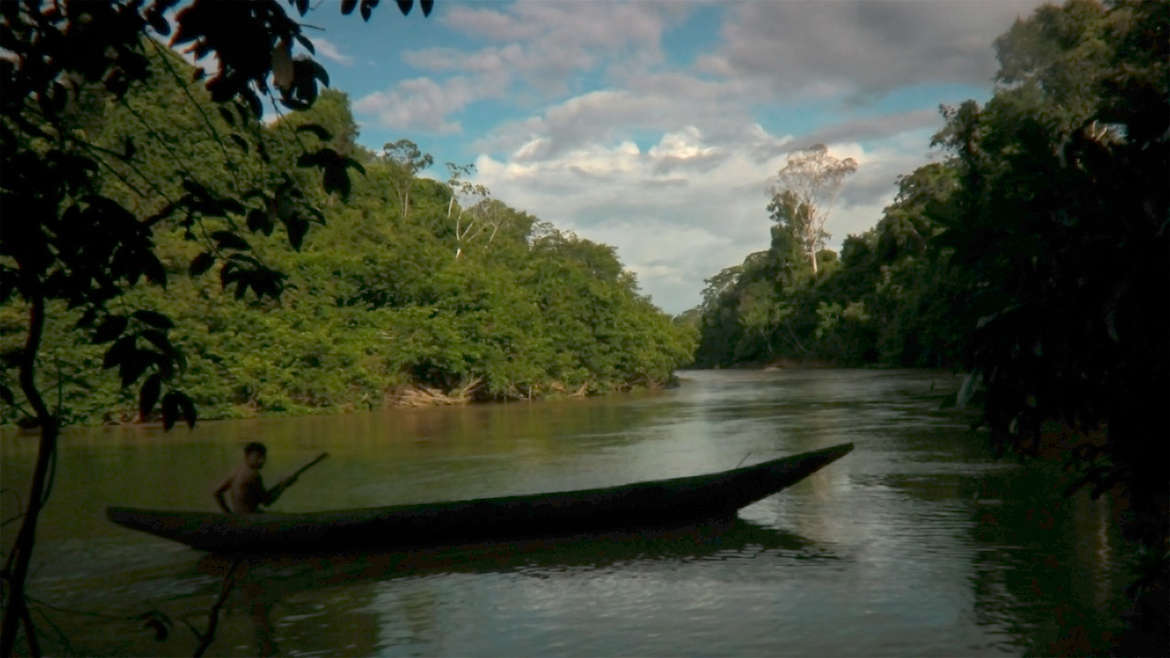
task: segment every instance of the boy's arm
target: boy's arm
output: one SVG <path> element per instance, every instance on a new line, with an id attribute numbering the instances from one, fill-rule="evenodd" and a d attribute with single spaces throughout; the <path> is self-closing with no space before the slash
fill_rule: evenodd
<path id="1" fill-rule="evenodd" d="M 224 480 L 213 492 L 213 496 L 224 513 L 231 515 L 232 511 L 227 505 L 224 499 L 224 493 L 230 489 L 234 478 L 234 474 Z"/>

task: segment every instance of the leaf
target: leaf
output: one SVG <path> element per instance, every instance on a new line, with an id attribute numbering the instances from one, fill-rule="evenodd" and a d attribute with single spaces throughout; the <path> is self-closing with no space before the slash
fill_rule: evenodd
<path id="1" fill-rule="evenodd" d="M 400 11 L 404 16 L 409 14 L 412 9 L 413 5 L 413 0 L 396 0 L 398 7 Z"/>
<path id="2" fill-rule="evenodd" d="M 0 384 L 0 400 L 10 406 L 15 405 L 15 399 L 11 390 L 5 384 Z"/>
<path id="3" fill-rule="evenodd" d="M 299 251 L 302 245 L 304 237 L 309 229 L 309 222 L 298 216 L 292 216 L 284 222 L 288 235 L 289 243 L 295 250 Z"/>
<path id="4" fill-rule="evenodd" d="M 171 32 L 170 24 L 165 18 L 162 13 L 153 8 L 146 12 L 146 18 L 150 25 L 156 32 L 162 36 L 168 36 Z"/>
<path id="5" fill-rule="evenodd" d="M 235 114 L 231 112 L 229 108 L 222 106 L 216 106 L 221 116 L 228 125 L 235 128 L 236 122 Z"/>
<path id="6" fill-rule="evenodd" d="M 197 419 L 197 414 L 195 406 L 192 400 L 185 394 L 179 392 L 177 394 L 179 398 L 179 405 L 181 409 L 183 417 L 186 421 L 189 428 L 193 429 Z"/>
<path id="7" fill-rule="evenodd" d="M 189 267 L 189 276 L 194 277 L 201 275 L 211 268 L 215 261 L 214 256 L 209 252 L 203 252 L 193 259 Z"/>
<path id="8" fill-rule="evenodd" d="M 135 335 L 121 337 L 108 349 L 103 360 L 103 369 L 108 369 L 117 365 L 121 364 L 134 349 L 136 337 Z"/>
<path id="9" fill-rule="evenodd" d="M 247 152 L 248 150 L 248 143 L 243 137 L 236 133 L 231 133 L 229 137 L 242 151 Z"/>
<path id="10" fill-rule="evenodd" d="M 361 0 L 360 12 L 364 21 L 368 22 L 374 8 L 379 4 L 379 0 Z"/>
<path id="11" fill-rule="evenodd" d="M 250 250 L 251 248 L 248 242 L 233 232 L 225 230 L 212 232 L 211 238 L 217 241 L 217 248 L 224 249 Z"/>
<path id="12" fill-rule="evenodd" d="M 177 352 L 164 331 L 156 330 L 144 330 L 138 334 L 157 347 L 163 355 L 169 357 Z"/>
<path id="13" fill-rule="evenodd" d="M 106 343 L 117 339 L 124 332 L 128 325 L 128 317 L 117 315 L 112 315 L 107 318 L 96 330 L 93 337 L 93 343 L 98 344 Z"/>
<path id="14" fill-rule="evenodd" d="M 312 54 L 316 54 L 315 49 L 311 41 L 303 35 L 299 33 L 295 35 L 295 39 L 307 50 Z"/>
<path id="15" fill-rule="evenodd" d="M 179 413 L 179 401 L 177 396 L 182 395 L 175 391 L 169 391 L 162 399 L 162 410 L 164 430 L 169 431 L 174 425 Z"/>
<path id="16" fill-rule="evenodd" d="M 154 408 L 159 398 L 161 390 L 161 379 L 160 375 L 156 373 L 147 378 L 140 390 L 139 403 L 140 416 L 144 419 L 150 415 Z"/>
<path id="17" fill-rule="evenodd" d="M 132 313 L 132 317 L 150 326 L 162 329 L 169 329 L 174 327 L 173 321 L 167 316 L 161 313 L 154 311 L 142 309 Z"/>
<path id="18" fill-rule="evenodd" d="M 420 0 L 420 7 L 425 17 L 429 17 L 433 8 L 433 0 Z"/>
<path id="19" fill-rule="evenodd" d="M 247 215 L 246 223 L 249 230 L 253 232 L 259 232 L 265 235 L 270 235 L 274 227 L 274 223 L 269 213 L 260 209 L 253 209 Z"/>
<path id="20" fill-rule="evenodd" d="M 296 132 L 312 132 L 316 137 L 322 141 L 327 141 L 332 138 L 332 134 L 321 125 L 309 123 L 311 124 L 304 124 L 296 128 Z"/>
<path id="21" fill-rule="evenodd" d="M 357 0 L 342 0 L 341 5 L 341 13 L 344 15 L 348 15 L 353 12 L 357 5 Z"/>
<path id="22" fill-rule="evenodd" d="M 127 387 L 138 379 L 145 371 L 154 360 L 154 353 L 148 351 L 135 349 L 123 360 L 119 372 L 123 388 Z"/>

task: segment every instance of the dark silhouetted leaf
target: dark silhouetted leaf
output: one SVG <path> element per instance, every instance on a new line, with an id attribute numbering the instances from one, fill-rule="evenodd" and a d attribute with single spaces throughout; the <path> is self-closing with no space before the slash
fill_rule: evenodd
<path id="1" fill-rule="evenodd" d="M 103 369 L 107 369 L 121 364 L 134 349 L 136 336 L 124 336 L 116 341 L 107 351 L 103 360 Z"/>
<path id="2" fill-rule="evenodd" d="M 228 125 L 234 127 L 236 123 L 235 117 L 229 108 L 222 106 L 218 106 L 217 108 L 221 116 Z"/>
<path id="3" fill-rule="evenodd" d="M 159 349 L 162 355 L 168 357 L 177 353 L 177 352 L 164 331 L 152 329 L 140 332 L 139 335 L 151 343 Z"/>
<path id="4" fill-rule="evenodd" d="M 285 221 L 286 230 L 288 234 L 289 242 L 294 249 L 299 251 L 302 245 L 304 237 L 309 229 L 309 222 L 299 217 L 292 217 Z"/>
<path id="5" fill-rule="evenodd" d="M 430 14 L 433 8 L 434 0 L 420 0 L 420 7 L 424 15 L 429 17 Z"/>
<path id="6" fill-rule="evenodd" d="M 169 329 L 174 327 L 173 321 L 164 314 L 154 311 L 142 309 L 132 313 L 132 317 L 150 326 L 162 329 Z"/>
<path id="7" fill-rule="evenodd" d="M 296 34 L 295 39 L 307 50 L 311 53 L 315 55 L 315 49 L 311 41 L 307 38 L 301 34 Z"/>
<path id="8" fill-rule="evenodd" d="M 193 428 L 197 419 L 197 414 L 195 406 L 192 400 L 180 391 L 177 395 L 179 399 L 179 404 L 183 417 L 186 421 L 189 428 Z"/>
<path id="9" fill-rule="evenodd" d="M 379 4 L 379 0 L 361 0 L 360 11 L 363 20 L 368 22 L 374 8 Z"/>
<path id="10" fill-rule="evenodd" d="M 0 384 L 0 400 L 11 406 L 15 404 L 15 399 L 11 390 L 5 384 Z"/>
<path id="11" fill-rule="evenodd" d="M 274 223 L 269 213 L 260 209 L 253 209 L 247 215 L 247 226 L 250 231 L 262 233 L 266 235 L 270 235 L 274 227 Z"/>
<path id="12" fill-rule="evenodd" d="M 93 338 L 93 342 L 99 344 L 110 342 L 118 338 L 124 332 L 128 325 L 128 318 L 120 315 L 112 315 L 107 318 L 98 328 L 95 332 Z"/>
<path id="13" fill-rule="evenodd" d="M 159 398 L 161 391 L 161 379 L 160 375 L 156 373 L 148 377 L 140 390 L 139 403 L 140 416 L 144 419 L 148 417 L 153 410 Z"/>
<path id="14" fill-rule="evenodd" d="M 168 36 L 171 32 L 170 24 L 160 12 L 153 9 L 146 11 L 146 18 L 152 28 L 161 36 Z"/>
<path id="15" fill-rule="evenodd" d="M 413 0 L 396 0 L 398 7 L 403 15 L 408 15 L 412 9 L 413 5 Z"/>
<path id="16" fill-rule="evenodd" d="M 224 230 L 212 232 L 211 237 L 217 242 L 217 246 L 221 249 L 251 250 L 251 248 L 248 242 L 233 232 Z"/>
<path id="17" fill-rule="evenodd" d="M 119 373 L 123 387 L 127 387 L 139 378 L 151 364 L 154 360 L 154 354 L 148 351 L 135 349 L 131 351 L 122 362 L 120 368 Z"/>
<path id="18" fill-rule="evenodd" d="M 344 15 L 348 15 L 353 12 L 357 5 L 357 0 L 342 0 L 341 5 L 341 13 Z"/>
<path id="19" fill-rule="evenodd" d="M 193 277 L 198 276 L 204 273 L 213 266 L 215 260 L 213 255 L 209 252 L 203 252 L 193 259 L 189 267 L 189 275 Z"/>
<path id="20" fill-rule="evenodd" d="M 174 425 L 179 416 L 180 408 L 179 397 L 181 394 L 175 391 L 171 391 L 162 397 L 162 409 L 164 429 L 169 431 Z"/>
<path id="21" fill-rule="evenodd" d="M 330 140 L 332 136 L 330 132 L 323 127 L 317 124 L 304 124 L 296 128 L 297 132 L 312 132 L 316 137 L 322 141 L 326 141 Z"/>

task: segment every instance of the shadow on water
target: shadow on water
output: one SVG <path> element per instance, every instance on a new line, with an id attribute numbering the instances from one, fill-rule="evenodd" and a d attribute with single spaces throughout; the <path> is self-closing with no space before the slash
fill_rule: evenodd
<path id="1" fill-rule="evenodd" d="M 273 655 L 280 650 L 275 639 L 290 632 L 280 629 L 299 614 L 273 615 L 277 606 L 306 592 L 318 597 L 327 589 L 343 593 L 336 611 L 323 611 L 318 614 L 349 618 L 351 626 L 359 624 L 375 601 L 359 601 L 356 592 L 384 590 L 388 583 L 447 576 L 497 574 L 523 574 L 543 579 L 578 571 L 604 571 L 634 564 L 642 568 L 673 568 L 693 561 L 742 559 L 769 552 L 794 560 L 829 561 L 840 559 L 830 550 L 796 534 L 755 524 L 736 517 L 667 527 L 500 542 L 492 542 L 401 551 L 361 551 L 308 554 L 242 555 L 208 554 L 194 566 L 201 575 L 213 578 L 190 598 L 206 601 L 228 576 L 234 581 L 229 607 L 245 612 L 255 632 L 254 650 L 260 655 Z M 351 644 L 363 634 L 367 642 L 348 647 L 358 653 L 377 647 L 377 624 L 369 623 L 365 633 L 351 627 L 344 639 Z M 411 604 L 402 614 L 423 626 L 431 626 L 426 607 Z"/>
<path id="2" fill-rule="evenodd" d="M 737 517 L 668 527 L 573 535 L 502 542 L 492 542 L 389 552 L 334 552 L 314 554 L 257 555 L 243 557 L 248 573 L 267 582 L 275 592 L 341 584 L 362 580 L 383 580 L 441 574 L 464 573 L 470 574 L 503 573 L 526 569 L 556 570 L 602 568 L 634 561 L 685 561 L 764 550 L 781 551 L 799 559 L 835 559 L 831 553 L 798 535 L 748 522 Z M 208 575 L 223 576 L 237 557 L 227 554 L 209 554 L 199 561 L 197 569 Z"/>

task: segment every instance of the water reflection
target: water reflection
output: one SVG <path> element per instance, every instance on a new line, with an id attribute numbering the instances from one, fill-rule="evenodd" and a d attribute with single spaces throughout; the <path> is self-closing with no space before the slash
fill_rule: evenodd
<path id="1" fill-rule="evenodd" d="M 388 646 L 433 646 L 441 633 L 438 609 L 452 576 L 500 574 L 515 578 L 555 582 L 567 576 L 596 579 L 598 574 L 632 571 L 646 573 L 695 561 L 751 560 L 765 552 L 799 561 L 838 560 L 831 550 L 795 534 L 758 525 L 735 518 L 654 529 L 469 545 L 402 552 L 348 552 L 311 555 L 247 556 L 207 555 L 198 562 L 197 569 L 208 577 L 203 592 L 191 593 L 192 598 L 207 598 L 230 573 L 236 590 L 230 606 L 245 612 L 255 631 L 253 649 L 260 655 L 273 655 L 281 645 L 297 646 L 307 628 L 329 635 L 327 643 L 354 655 L 368 655 Z M 306 593 L 315 602 L 331 591 L 329 606 L 300 604 Z M 449 582 L 433 590 L 431 586 L 438 575 Z M 558 586 L 551 584 L 546 595 L 556 598 Z M 317 635 L 311 643 L 319 646 L 325 638 Z"/>

